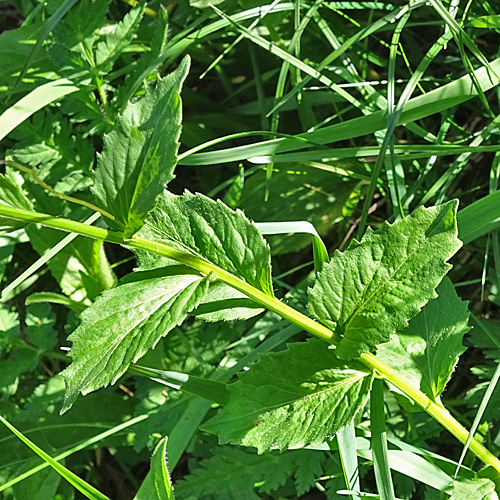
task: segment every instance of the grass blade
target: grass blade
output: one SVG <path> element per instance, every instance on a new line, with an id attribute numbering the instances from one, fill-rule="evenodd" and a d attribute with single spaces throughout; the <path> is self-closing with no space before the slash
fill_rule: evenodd
<path id="1" fill-rule="evenodd" d="M 371 390 L 370 399 L 371 445 L 375 476 L 378 491 L 381 500 L 395 500 L 395 497 L 389 463 L 386 433 L 384 401 L 384 382 L 380 379 L 375 379 Z"/>
<path id="2" fill-rule="evenodd" d="M 64 96 L 79 90 L 73 83 L 64 78 L 39 86 L 4 112 L 0 117 L 0 141 L 20 124 L 33 114 L 47 105 Z"/>
<path id="3" fill-rule="evenodd" d="M 0 421 L 14 434 L 35 453 L 38 455 L 59 474 L 86 497 L 91 500 L 111 500 L 92 486 L 65 467 L 56 461 L 36 445 L 27 438 L 6 420 L 0 415 Z"/>

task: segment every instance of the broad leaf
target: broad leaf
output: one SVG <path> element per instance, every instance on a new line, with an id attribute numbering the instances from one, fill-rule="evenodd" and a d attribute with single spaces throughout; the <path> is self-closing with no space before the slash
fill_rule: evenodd
<path id="1" fill-rule="evenodd" d="M 372 350 L 379 344 L 389 340 L 391 334 L 406 327 L 410 319 L 417 314 L 422 306 L 437 295 L 434 290 L 451 267 L 446 261 L 460 248 L 461 244 L 457 237 L 456 214 L 458 201 L 452 201 L 443 205 L 427 208 L 419 207 L 411 216 L 391 225 L 386 223 L 377 231 L 368 230 L 361 242 L 353 241 L 345 252 L 335 252 L 330 262 L 325 265 L 309 295 L 309 310 L 312 315 L 337 333 L 341 338 L 336 354 L 343 359 L 350 359 Z"/>
<path id="2" fill-rule="evenodd" d="M 400 374 L 434 400 L 442 393 L 455 367 L 459 357 L 465 350 L 462 344 L 463 337 L 470 329 L 468 325 L 469 314 L 466 302 L 461 301 L 457 295 L 453 285 L 446 277 L 436 290 L 438 297 L 427 304 L 416 317 L 411 320 L 407 328 L 400 333 L 392 336 L 391 341 L 378 347 L 377 357 L 393 367 L 397 367 Z"/>
<path id="3" fill-rule="evenodd" d="M 136 103 L 129 104 L 119 118 L 114 130 L 105 138 L 103 152 L 99 157 L 94 179 L 95 183 L 93 189 L 98 205 L 115 217 L 115 221 L 107 220 L 111 227 L 125 231 L 125 236 L 131 236 L 141 227 L 148 212 L 153 208 L 157 196 L 172 178 L 177 159 L 178 141 L 181 128 L 181 100 L 179 94 L 189 67 L 189 58 L 186 57 L 175 71 L 159 82 L 154 90 Z"/>
<path id="4" fill-rule="evenodd" d="M 256 447 L 259 453 L 275 449 L 300 448 L 310 445 L 317 445 L 334 436 L 336 432 L 350 422 L 366 402 L 373 377 L 360 363 L 353 361 L 348 364 L 338 359 L 326 343 L 310 338 L 309 342 L 292 344 L 286 351 L 262 356 L 250 370 L 242 374 L 239 381 L 229 387 L 230 397 L 228 404 L 202 428 L 218 435 L 220 443 L 228 443 Z"/>
<path id="5" fill-rule="evenodd" d="M 233 211 L 220 201 L 214 201 L 200 194 L 192 194 L 188 192 L 181 196 L 177 196 L 165 191 L 158 199 L 157 203 L 140 235 L 155 241 L 161 242 L 180 250 L 201 258 L 241 278 L 268 295 L 273 296 L 269 248 L 258 229 L 239 210 Z M 152 253 L 147 254 L 140 252 L 141 267 L 148 268 L 163 266 L 168 263 L 163 257 Z"/>
<path id="6" fill-rule="evenodd" d="M 495 484 L 490 479 L 482 478 L 478 478 L 467 482 L 462 482 L 454 481 L 453 486 L 453 492 L 449 500 L 498 500 L 498 496 L 495 490 Z"/>
<path id="7" fill-rule="evenodd" d="M 206 293 L 208 279 L 192 274 L 173 274 L 124 284 L 104 292 L 81 316 L 81 324 L 68 338 L 74 343 L 69 353 L 74 362 L 63 372 L 66 382 L 66 396 L 62 411 L 66 411 L 76 399 L 79 392 L 85 394 L 114 382 L 125 372 L 128 366 L 142 356 L 173 328 L 182 322 L 190 311 L 197 306 Z"/>

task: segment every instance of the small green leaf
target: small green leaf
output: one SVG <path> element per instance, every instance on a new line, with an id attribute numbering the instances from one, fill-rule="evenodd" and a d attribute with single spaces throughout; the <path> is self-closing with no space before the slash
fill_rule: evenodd
<path id="1" fill-rule="evenodd" d="M 460 248 L 461 244 L 457 237 L 456 212 L 458 202 L 455 200 L 439 206 L 429 208 L 419 207 L 411 216 L 391 225 L 386 223 L 377 231 L 368 230 L 361 242 L 353 241 L 345 252 L 336 251 L 329 263 L 325 264 L 314 286 L 309 292 L 309 310 L 312 315 L 342 337 L 336 352 L 341 359 L 357 358 L 361 353 L 372 351 L 377 345 L 389 340 L 391 334 L 407 326 L 409 320 L 419 312 L 420 308 L 436 295 L 434 290 L 451 267 L 446 261 Z"/>
<path id="2" fill-rule="evenodd" d="M 82 313 L 81 324 L 68 338 L 74 343 L 69 353 L 74 362 L 63 372 L 66 382 L 66 395 L 62 413 L 70 408 L 80 392 L 85 394 L 116 381 L 127 369 L 129 365 L 140 358 L 173 328 L 182 322 L 190 311 L 197 306 L 206 293 L 209 280 L 193 274 L 174 274 L 125 284 L 104 292 L 93 305 Z"/>
<path id="3" fill-rule="evenodd" d="M 498 500 L 499 497 L 495 491 L 495 484 L 490 479 L 482 478 L 483 479 L 478 478 L 467 482 L 463 482 L 453 481 L 453 492 L 449 500 Z"/>
<path id="4" fill-rule="evenodd" d="M 119 118 L 115 128 L 105 139 L 103 151 L 99 158 L 95 173 L 93 190 L 98 205 L 115 217 L 115 221 L 107 220 L 111 227 L 124 231 L 126 237 L 131 236 L 141 227 L 148 212 L 153 208 L 157 196 L 172 179 L 177 159 L 178 140 L 181 128 L 181 100 L 179 94 L 189 68 L 190 60 L 186 56 L 175 71 L 159 82 L 153 91 L 146 93 L 145 97 L 135 103 L 129 104 Z"/>
<path id="5" fill-rule="evenodd" d="M 311 338 L 308 342 L 291 344 L 287 351 L 264 355 L 249 371 L 242 374 L 239 381 L 229 387 L 230 400 L 216 416 L 203 426 L 204 430 L 218 435 L 220 444 L 227 443 L 256 447 L 259 453 L 275 449 L 300 448 L 321 443 L 330 438 L 353 419 L 356 414 L 366 403 L 373 377 L 360 363 L 353 361 L 348 364 L 338 359 L 326 343 Z"/>
<path id="6" fill-rule="evenodd" d="M 144 13 L 145 4 L 140 4 L 138 8 L 133 9 L 127 13 L 122 21 L 113 26 L 113 31 L 108 33 L 104 41 L 100 42 L 97 46 L 95 58 L 96 64 L 101 72 L 106 73 L 110 71 L 112 67 L 112 63 L 119 57 L 121 53 L 131 42 L 137 30 Z"/>
<path id="7" fill-rule="evenodd" d="M 267 294 L 273 296 L 269 247 L 256 227 L 238 210 L 232 210 L 220 201 L 214 201 L 200 194 L 192 194 L 188 192 L 181 196 L 174 195 L 166 191 L 158 198 L 157 203 L 140 235 L 154 241 L 162 242 L 177 249 L 203 259 L 237 276 Z M 163 266 L 169 263 L 162 257 L 153 253 L 138 252 L 142 268 L 153 268 Z"/>
<path id="8" fill-rule="evenodd" d="M 151 468 L 143 482 L 139 490 L 133 500 L 175 500 L 169 474 L 167 467 L 166 454 L 167 436 L 159 441 L 153 453 L 151 460 Z"/>
<path id="9" fill-rule="evenodd" d="M 451 376 L 460 355 L 466 350 L 462 344 L 463 337 L 470 329 L 468 325 L 469 315 L 467 303 L 460 300 L 456 293 L 453 285 L 449 279 L 445 278 L 436 290 L 438 297 L 426 304 L 419 314 L 411 320 L 407 328 L 400 333 L 392 336 L 390 342 L 380 345 L 377 352 L 377 357 L 391 366 L 397 367 L 400 374 L 434 400 L 442 393 Z"/>
<path id="10" fill-rule="evenodd" d="M 6 171 L 5 175 L 0 174 L 0 204 L 22 209 L 29 210 L 33 209 L 31 202 L 26 197 L 21 187 L 22 181 L 18 176 L 17 172 L 9 168 Z M 27 224 L 21 221 L 0 217 L 0 232 L 10 232 L 14 230 L 25 226 Z"/>

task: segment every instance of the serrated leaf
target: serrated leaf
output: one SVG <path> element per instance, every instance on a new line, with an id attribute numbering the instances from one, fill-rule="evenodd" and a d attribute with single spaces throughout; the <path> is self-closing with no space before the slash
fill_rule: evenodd
<path id="1" fill-rule="evenodd" d="M 212 449 L 213 456 L 207 459 L 202 460 L 193 471 L 175 484 L 175 490 L 181 499 L 230 500 L 242 498 L 250 500 L 258 500 L 266 493 L 274 498 L 278 496 L 274 492 L 294 475 L 296 479 L 297 491 L 301 495 L 311 487 L 321 475 L 322 471 L 321 463 L 325 460 L 324 454 L 309 450 L 296 450 L 280 454 L 272 453 L 260 456 L 243 449 L 226 446 Z"/>
<path id="2" fill-rule="evenodd" d="M 376 232 L 368 230 L 361 242 L 354 241 L 345 252 L 335 252 L 329 263 L 325 264 L 309 294 L 309 312 L 317 319 L 336 332 L 341 339 L 337 348 L 337 355 L 343 359 L 357 358 L 361 353 L 372 351 L 377 345 L 389 340 L 391 334 L 406 327 L 410 319 L 417 314 L 422 306 L 437 295 L 434 290 L 451 267 L 446 261 L 460 248 L 461 244 L 457 237 L 456 212 L 458 202 L 454 200 L 442 205 L 428 208 L 420 207 L 410 216 L 392 225 L 386 223 Z"/>
<path id="3" fill-rule="evenodd" d="M 460 300 L 451 281 L 445 278 L 436 290 L 438 297 L 425 305 L 418 315 L 411 320 L 407 328 L 400 333 L 392 336 L 390 342 L 380 345 L 377 353 L 377 357 L 391 366 L 397 367 L 400 374 L 434 400 L 442 393 L 458 361 L 459 356 L 466 350 L 462 344 L 463 336 L 471 329 L 468 325 L 469 315 L 467 303 Z"/>
<path id="4" fill-rule="evenodd" d="M 111 70 L 112 64 L 120 55 L 123 50 L 130 44 L 137 30 L 144 13 L 145 7 L 144 3 L 137 8 L 133 9 L 125 15 L 122 21 L 113 26 L 113 31 L 108 33 L 104 41 L 100 42 L 97 46 L 95 57 L 98 69 L 102 72 L 107 72 Z"/>
<path id="5" fill-rule="evenodd" d="M 166 453 L 167 438 L 165 436 L 157 445 L 153 453 L 151 460 L 151 467 L 139 490 L 133 500 L 148 500 L 152 499 L 159 500 L 174 500 L 173 490 L 170 480 L 170 476 L 167 468 Z"/>
<path id="6" fill-rule="evenodd" d="M 240 210 L 232 210 L 219 200 L 215 201 L 200 194 L 192 194 L 188 192 L 181 196 L 174 195 L 166 191 L 158 198 L 157 203 L 140 235 L 158 242 L 163 242 L 175 248 L 201 258 L 241 278 L 268 295 L 273 296 L 269 248 L 256 226 L 248 220 Z M 160 256 L 152 253 L 139 253 L 142 268 L 152 268 L 162 266 L 169 262 Z"/>
<path id="7" fill-rule="evenodd" d="M 129 365 L 140 358 L 173 328 L 182 322 L 190 311 L 197 306 L 206 293 L 209 279 L 191 274 L 176 274 L 124 284 L 104 292 L 93 305 L 82 313 L 81 324 L 68 338 L 74 343 L 69 353 L 74 362 L 63 372 L 66 382 L 66 395 L 62 411 L 67 411 L 80 393 L 85 394 L 114 382 L 124 373 Z"/>
<path id="8" fill-rule="evenodd" d="M 453 481 L 453 492 L 449 500 L 498 500 L 498 496 L 495 490 L 495 484 L 490 479 L 482 478 L 478 478 L 467 482 L 463 482 Z"/>
<path id="9" fill-rule="evenodd" d="M 166 57 L 167 53 L 166 49 L 167 45 L 168 27 L 168 16 L 165 8 L 161 7 L 157 13 L 154 26 L 150 26 L 153 31 L 153 36 L 149 44 L 149 52 L 142 54 L 139 60 L 137 60 L 127 73 L 124 85 L 118 88 L 114 96 L 113 100 L 121 109 L 130 98 L 132 98 L 140 86 L 147 80 L 149 75 L 161 64 Z"/>
<path id="10" fill-rule="evenodd" d="M 104 147 L 95 172 L 93 192 L 99 205 L 115 217 L 115 221 L 107 220 L 111 227 L 124 231 L 126 237 L 131 236 L 141 227 L 148 212 L 153 208 L 157 196 L 172 178 L 177 159 L 178 142 L 181 128 L 181 101 L 179 93 L 189 68 L 189 58 L 186 56 L 175 71 L 159 82 L 154 90 L 147 92 L 144 98 L 128 105 L 118 119 L 115 128 L 104 140 Z"/>
<path id="11" fill-rule="evenodd" d="M 356 414 L 366 403 L 373 377 L 360 363 L 353 361 L 347 364 L 339 359 L 326 343 L 311 338 L 308 342 L 291 344 L 287 351 L 263 355 L 249 371 L 241 374 L 239 381 L 229 386 L 230 396 L 228 404 L 213 418 L 203 426 L 204 430 L 218 435 L 220 444 L 227 443 L 256 447 L 259 453 L 275 449 L 299 448 L 319 444 L 330 438 L 354 418 Z"/>

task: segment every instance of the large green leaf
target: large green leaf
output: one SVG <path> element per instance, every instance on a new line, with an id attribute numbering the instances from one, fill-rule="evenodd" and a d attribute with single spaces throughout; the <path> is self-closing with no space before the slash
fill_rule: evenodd
<path id="1" fill-rule="evenodd" d="M 443 391 L 455 367 L 459 357 L 465 350 L 462 344 L 463 337 L 470 329 L 468 325 L 469 314 L 466 302 L 461 301 L 457 295 L 453 285 L 449 279 L 445 278 L 436 290 L 438 297 L 426 304 L 418 315 L 411 320 L 407 328 L 400 333 L 392 336 L 390 342 L 380 345 L 377 352 L 377 357 L 391 366 L 398 368 L 399 373 L 415 386 L 419 388 L 432 399 L 436 399 Z"/>
<path id="2" fill-rule="evenodd" d="M 68 338 L 74 343 L 69 353 L 74 362 L 63 372 L 66 382 L 66 395 L 62 411 L 66 411 L 76 399 L 79 392 L 85 394 L 114 382 L 125 372 L 128 366 L 142 356 L 173 328 L 182 322 L 190 311 L 197 306 L 206 293 L 208 280 L 199 276 L 191 274 L 175 274 L 175 267 L 169 275 L 127 283 L 114 288 L 103 293 L 94 304 L 82 313 L 81 324 Z"/>
<path id="3" fill-rule="evenodd" d="M 269 248 L 258 229 L 238 210 L 232 210 L 220 201 L 214 201 L 200 194 L 192 194 L 188 192 L 181 196 L 177 196 L 165 191 L 158 199 L 157 203 L 140 235 L 158 242 L 163 242 L 175 248 L 201 258 L 239 277 L 269 295 L 273 297 Z M 168 264 L 167 260 L 153 253 L 140 253 L 141 267 L 150 269 Z"/>
<path id="4" fill-rule="evenodd" d="M 186 56 L 175 71 L 159 82 L 156 88 L 139 101 L 128 105 L 118 120 L 114 130 L 105 138 L 103 152 L 99 157 L 94 179 L 95 183 L 93 189 L 98 205 L 115 217 L 115 221 L 108 220 L 111 227 L 125 231 L 125 236 L 131 236 L 141 227 L 148 212 L 153 208 L 157 196 L 172 178 L 177 158 L 178 143 L 181 127 L 181 101 L 179 93 L 189 68 L 189 58 Z"/>
<path id="5" fill-rule="evenodd" d="M 404 328 L 410 319 L 417 314 L 422 306 L 436 296 L 435 289 L 451 266 L 446 261 L 462 246 L 457 237 L 456 212 L 458 202 L 454 200 L 443 205 L 429 208 L 420 207 L 411 216 L 391 225 L 386 223 L 377 231 L 368 230 L 361 242 L 353 241 L 345 252 L 335 252 L 330 262 L 325 265 L 309 295 L 309 310 L 312 315 L 337 333 L 341 338 L 336 354 L 343 359 L 350 359 L 372 350 L 379 344 L 389 340 L 391 334 Z"/>
<path id="6" fill-rule="evenodd" d="M 349 423 L 366 402 L 372 382 L 372 375 L 358 362 L 352 361 L 347 364 L 338 358 L 325 342 L 311 338 L 308 342 L 292 344 L 286 351 L 262 356 L 250 370 L 242 374 L 239 381 L 230 386 L 230 398 L 228 404 L 202 428 L 219 436 L 219 442 L 256 447 L 259 453 L 275 449 L 299 448 L 319 444 L 333 437 L 335 433 Z"/>

